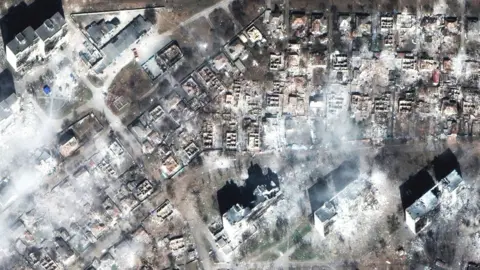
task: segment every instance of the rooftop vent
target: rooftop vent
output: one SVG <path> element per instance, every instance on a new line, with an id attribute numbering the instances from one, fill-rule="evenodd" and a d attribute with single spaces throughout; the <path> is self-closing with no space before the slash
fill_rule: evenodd
<path id="1" fill-rule="evenodd" d="M 16 38 L 20 44 L 24 44 L 26 42 L 25 39 L 24 35 L 21 33 L 20 33 L 16 35 Z"/>
<path id="2" fill-rule="evenodd" d="M 49 19 L 47 19 L 44 23 L 48 30 L 53 30 L 54 26 L 52 21 Z"/>

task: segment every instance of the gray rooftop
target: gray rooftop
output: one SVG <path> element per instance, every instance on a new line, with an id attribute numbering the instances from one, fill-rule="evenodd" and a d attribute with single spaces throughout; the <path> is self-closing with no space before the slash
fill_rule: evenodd
<path id="1" fill-rule="evenodd" d="M 427 214 L 436 208 L 436 207 L 439 203 L 438 199 L 432 191 L 429 191 L 426 193 L 405 210 L 410 215 L 413 220 L 416 220 Z"/>
<path id="2" fill-rule="evenodd" d="M 458 174 L 457 170 L 454 170 L 444 178 L 441 181 L 442 184 L 451 192 L 457 189 L 462 182 L 463 182 L 463 178 Z"/>
<path id="3" fill-rule="evenodd" d="M 151 28 L 152 24 L 144 19 L 143 16 L 139 15 L 114 37 L 110 41 L 102 50 L 105 56 L 104 60 L 102 64 L 106 67 L 112 62 L 125 50 L 137 40 L 137 39 Z"/>
<path id="4" fill-rule="evenodd" d="M 223 216 L 232 224 L 234 224 L 241 220 L 249 213 L 249 209 L 247 209 L 243 207 L 239 204 L 236 204 L 230 208 Z"/>
<path id="5" fill-rule="evenodd" d="M 326 203 L 316 211 L 315 210 L 314 214 L 321 222 L 323 222 L 327 221 L 331 219 L 337 214 L 334 205 L 330 202 L 328 202 Z"/>
<path id="6" fill-rule="evenodd" d="M 54 35 L 60 31 L 62 27 L 66 24 L 65 20 L 60 13 L 56 12 L 51 18 L 46 20 L 36 31 L 30 26 L 25 29 L 21 32 L 16 35 L 14 39 L 7 44 L 7 47 L 16 55 L 22 52 L 33 45 L 38 42 L 39 39 L 46 40 Z"/>
<path id="7" fill-rule="evenodd" d="M 2 120 L 6 118 L 12 114 L 11 110 L 11 106 L 17 101 L 17 98 L 15 93 L 12 93 L 12 94 L 2 101 L 0 103 L 0 120 Z"/>
<path id="8" fill-rule="evenodd" d="M 147 73 L 152 80 L 154 80 L 164 72 L 164 71 L 157 61 L 157 57 L 155 55 L 151 57 L 143 64 L 142 63 L 142 67 Z M 159 60 L 161 61 L 162 60 L 158 59 Z"/>
<path id="9" fill-rule="evenodd" d="M 65 24 L 66 24 L 65 20 L 59 12 L 57 12 L 49 19 L 48 19 L 35 31 L 40 39 L 45 40 L 49 39 L 50 38 L 60 31 Z"/>
<path id="10" fill-rule="evenodd" d="M 317 182 L 308 189 L 308 193 L 312 211 L 315 211 L 338 194 L 340 192 L 357 179 L 358 179 L 359 170 L 358 159 L 356 158 L 352 158 L 344 162 L 338 167 L 325 176 L 317 180 Z"/>
<path id="11" fill-rule="evenodd" d="M 33 28 L 29 26 L 24 30 L 20 33 L 16 35 L 14 39 L 7 44 L 7 47 L 16 55 L 22 52 L 29 47 L 38 42 L 38 36 L 35 32 Z"/>
<path id="12" fill-rule="evenodd" d="M 116 17 L 111 20 L 107 21 L 103 19 L 99 21 L 95 21 L 86 27 L 86 30 L 89 35 L 98 47 L 102 47 L 112 36 L 112 33 L 120 22 Z"/>

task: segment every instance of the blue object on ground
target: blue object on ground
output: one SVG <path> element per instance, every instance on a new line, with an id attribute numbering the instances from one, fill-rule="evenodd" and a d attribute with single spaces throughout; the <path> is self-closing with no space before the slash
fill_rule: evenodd
<path id="1" fill-rule="evenodd" d="M 43 88 L 44 93 L 48 95 L 51 91 L 50 87 L 47 85 L 46 84 Z"/>

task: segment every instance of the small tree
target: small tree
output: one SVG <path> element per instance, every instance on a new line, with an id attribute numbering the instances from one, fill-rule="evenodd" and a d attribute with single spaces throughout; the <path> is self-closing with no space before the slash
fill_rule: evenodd
<path id="1" fill-rule="evenodd" d="M 399 228 L 400 224 L 399 220 L 398 219 L 397 215 L 393 214 L 392 214 L 388 216 L 387 215 L 387 220 L 388 230 L 390 234 L 391 234 L 397 230 Z"/>

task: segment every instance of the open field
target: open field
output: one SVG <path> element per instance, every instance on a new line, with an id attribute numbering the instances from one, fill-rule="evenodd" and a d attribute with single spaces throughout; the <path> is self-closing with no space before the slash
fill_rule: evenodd
<path id="1" fill-rule="evenodd" d="M 152 85 L 150 78 L 148 76 L 136 62 L 132 62 L 120 70 L 109 89 L 106 99 L 107 99 L 107 106 L 116 114 L 120 114 L 135 101 L 146 93 L 151 89 Z"/>

